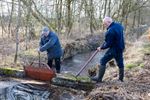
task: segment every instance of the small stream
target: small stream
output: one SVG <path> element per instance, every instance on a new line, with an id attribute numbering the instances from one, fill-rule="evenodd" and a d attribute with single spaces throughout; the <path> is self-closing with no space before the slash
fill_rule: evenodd
<path id="1" fill-rule="evenodd" d="M 0 94 L 0 100 L 80 100 L 84 98 L 84 96 L 82 92 L 81 91 L 77 91 L 73 93 L 70 91 L 66 89 L 54 88 L 52 89 L 54 90 L 47 89 L 50 87 L 48 86 L 38 86 L 38 87 L 31 84 L 27 84 L 19 83 L 16 85 L 14 85 L 10 86 L 4 90 L 3 94 Z M 82 66 L 89 58 L 94 52 L 90 52 L 90 53 L 79 54 L 73 57 L 63 61 L 62 64 L 62 73 L 64 73 L 68 72 L 74 74 L 76 74 L 82 67 Z M 103 52 L 99 52 L 88 65 L 83 71 L 80 75 L 86 76 L 87 75 L 87 71 L 89 67 L 94 66 L 97 64 L 99 64 L 100 57 L 104 54 Z M 54 99 L 52 98 L 57 97 Z M 56 92 L 59 91 L 58 93 Z"/>
<path id="2" fill-rule="evenodd" d="M 82 67 L 85 63 L 90 57 L 94 52 L 93 50 L 93 52 L 80 54 L 76 55 L 71 58 L 68 59 L 63 62 L 62 63 L 62 73 L 68 72 L 74 74 L 76 74 Z M 100 59 L 104 54 L 104 52 L 98 52 L 97 54 L 87 66 L 80 75 L 86 76 L 87 74 L 87 70 L 91 67 L 96 65 L 99 64 Z"/>

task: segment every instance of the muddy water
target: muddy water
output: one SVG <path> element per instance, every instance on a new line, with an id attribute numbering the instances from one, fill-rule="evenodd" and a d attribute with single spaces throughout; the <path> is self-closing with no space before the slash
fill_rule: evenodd
<path id="1" fill-rule="evenodd" d="M 8 88 L 6 88 L 5 93 L 5 97 L 4 95 L 3 100 L 39 100 L 40 97 L 40 100 L 48 100 L 48 98 L 51 93 L 48 91 L 44 89 L 35 87 L 29 84 L 17 84 L 19 85 L 11 86 Z"/>
<path id="2" fill-rule="evenodd" d="M 79 54 L 73 57 L 62 62 L 62 73 L 67 73 L 65 72 L 76 74 L 82 67 L 89 58 L 94 52 L 93 50 L 93 52 L 81 54 Z M 100 59 L 104 54 L 104 52 L 98 52 L 97 54 L 87 66 L 80 75 L 85 76 L 87 75 L 87 70 L 91 67 L 96 65 L 99 64 Z"/>
<path id="3" fill-rule="evenodd" d="M 30 83 L 21 83 L 17 82 L 19 83 L 15 85 L 13 83 L 12 86 L 7 87 L 4 89 L 3 90 L 3 94 L 1 91 L 0 96 L 0 100 L 82 100 L 80 99 L 84 98 L 84 92 L 82 91 L 76 91 L 66 88 L 54 86 L 50 85 L 46 83 L 43 84 L 39 83 L 41 84 L 32 83 L 28 82 Z"/>
<path id="4" fill-rule="evenodd" d="M 81 91 L 77 91 L 73 93 L 70 91 L 63 89 L 57 88 L 53 88 L 52 91 L 47 88 L 49 88 L 48 85 L 45 89 L 45 86 L 41 86 L 37 87 L 36 85 L 36 87 L 31 84 L 26 84 L 18 83 L 20 84 L 9 86 L 9 87 L 4 89 L 2 94 L 0 94 L 0 100 L 79 100 L 84 98 L 84 94 L 81 93 Z M 94 52 L 90 52 L 90 53 L 79 54 L 71 58 L 64 61 L 63 60 L 62 67 L 62 73 L 68 72 L 71 73 L 75 74 L 80 70 L 82 66 Z M 84 71 L 80 74 L 85 76 L 87 75 L 87 71 L 89 67 L 94 66 L 97 64 L 99 64 L 99 60 L 104 53 L 103 52 L 99 52 L 88 65 L 85 69 Z"/>

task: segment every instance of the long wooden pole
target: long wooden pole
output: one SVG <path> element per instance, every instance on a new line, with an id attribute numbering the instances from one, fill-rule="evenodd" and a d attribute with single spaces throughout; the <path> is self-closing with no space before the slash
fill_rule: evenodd
<path id="1" fill-rule="evenodd" d="M 96 50 L 88 60 L 82 67 L 78 73 L 77 73 L 75 77 L 79 76 L 80 74 L 89 63 L 95 56 L 98 52 L 98 50 Z"/>

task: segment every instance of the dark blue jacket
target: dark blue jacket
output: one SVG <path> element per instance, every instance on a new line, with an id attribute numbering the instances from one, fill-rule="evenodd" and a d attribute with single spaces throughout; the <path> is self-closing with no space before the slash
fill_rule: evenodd
<path id="1" fill-rule="evenodd" d="M 41 52 L 46 51 L 47 51 L 48 58 L 51 59 L 58 58 L 62 56 L 62 51 L 60 43 L 58 37 L 55 33 L 51 32 L 50 31 L 47 37 L 43 36 L 41 36 L 40 45 L 40 50 Z"/>
<path id="2" fill-rule="evenodd" d="M 124 39 L 124 32 L 123 31 L 124 29 L 122 25 L 118 23 L 114 22 L 112 22 L 110 26 L 107 28 L 107 32 L 105 34 L 105 41 L 101 47 L 101 49 L 107 49 L 108 48 L 113 49 L 118 52 L 123 52 L 124 48 L 125 48 Z"/>

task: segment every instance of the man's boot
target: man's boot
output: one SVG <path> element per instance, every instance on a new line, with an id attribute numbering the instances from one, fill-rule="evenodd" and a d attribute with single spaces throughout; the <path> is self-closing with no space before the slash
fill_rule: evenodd
<path id="1" fill-rule="evenodd" d="M 90 78 L 94 81 L 98 82 L 102 82 L 102 79 L 104 75 L 106 67 L 105 69 L 105 66 L 100 66 L 98 75 L 99 76 Z"/>
<path id="2" fill-rule="evenodd" d="M 119 79 L 122 83 L 123 82 L 124 74 L 124 68 L 119 68 Z"/>
<path id="3" fill-rule="evenodd" d="M 56 70 L 56 73 L 60 73 L 60 70 Z"/>

